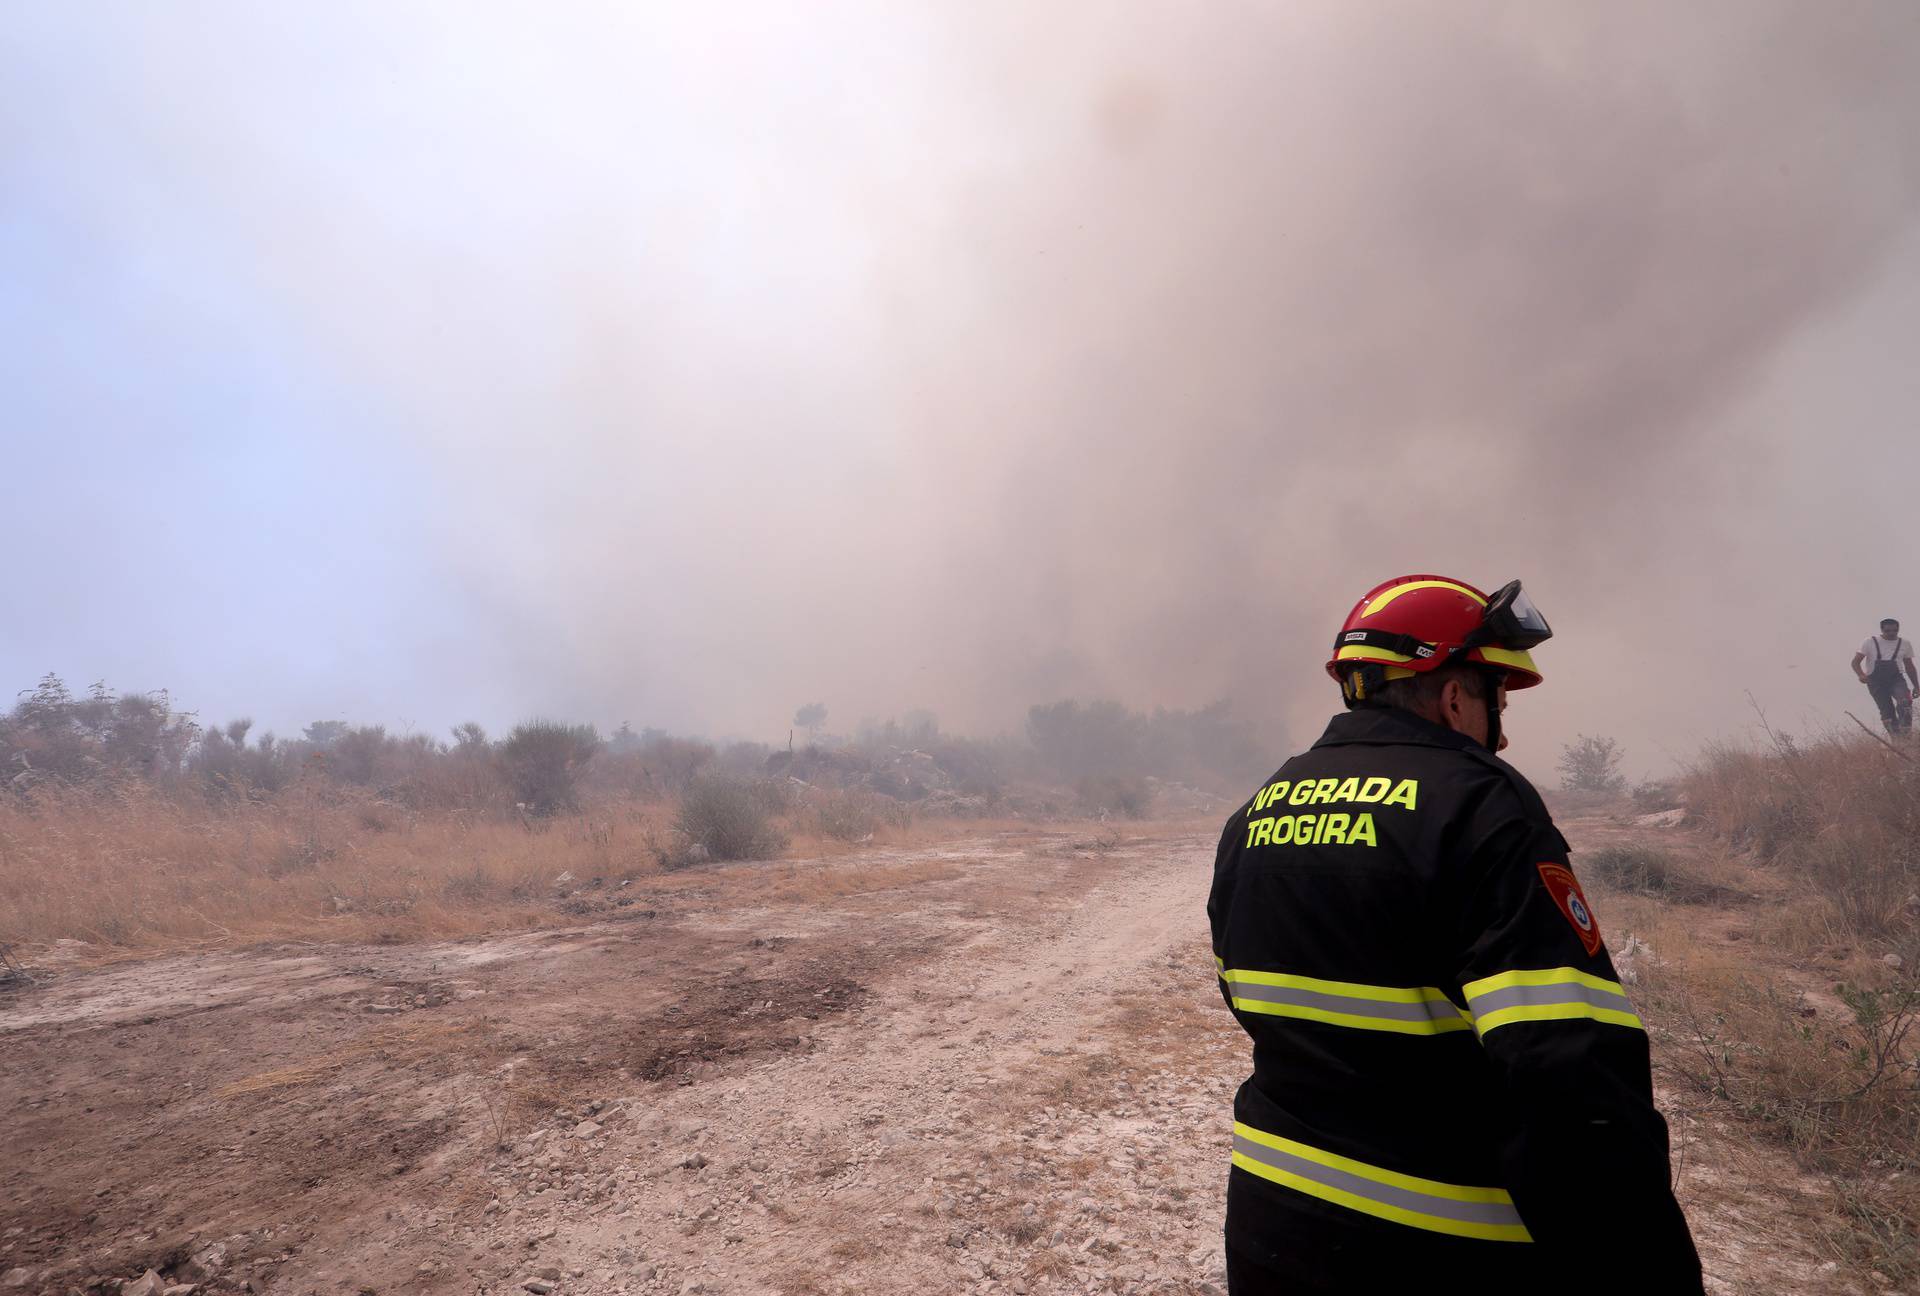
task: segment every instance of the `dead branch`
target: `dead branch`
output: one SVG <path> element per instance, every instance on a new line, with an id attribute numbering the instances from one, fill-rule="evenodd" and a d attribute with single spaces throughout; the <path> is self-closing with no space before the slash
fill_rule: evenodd
<path id="1" fill-rule="evenodd" d="M 1901 759 L 1911 762 L 1913 758 L 1910 754 L 1901 750 L 1887 739 L 1875 733 L 1851 712 L 1847 710 L 1845 714 L 1869 737 L 1879 743 Z"/>

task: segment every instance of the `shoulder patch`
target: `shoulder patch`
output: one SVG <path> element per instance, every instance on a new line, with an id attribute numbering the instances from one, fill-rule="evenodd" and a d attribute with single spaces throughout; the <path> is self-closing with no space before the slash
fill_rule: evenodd
<path id="1" fill-rule="evenodd" d="M 1604 942 L 1596 920 L 1576 877 L 1569 868 L 1557 863 L 1539 863 L 1537 868 L 1549 893 L 1556 905 L 1572 926 L 1588 956 L 1596 955 Z"/>

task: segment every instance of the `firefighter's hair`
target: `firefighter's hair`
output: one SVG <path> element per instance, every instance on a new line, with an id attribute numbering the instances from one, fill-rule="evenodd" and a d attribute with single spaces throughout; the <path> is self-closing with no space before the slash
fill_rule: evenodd
<path id="1" fill-rule="evenodd" d="M 1486 671 L 1473 665 L 1463 663 L 1443 667 L 1406 678 L 1387 680 L 1361 705 L 1373 707 L 1394 707 L 1422 714 L 1430 711 L 1438 705 L 1441 692 L 1449 680 L 1459 680 L 1470 696 L 1480 700 L 1486 698 L 1489 679 Z"/>

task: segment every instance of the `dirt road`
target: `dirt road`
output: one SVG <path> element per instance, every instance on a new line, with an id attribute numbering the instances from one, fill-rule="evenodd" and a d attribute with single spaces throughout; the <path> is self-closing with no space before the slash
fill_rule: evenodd
<path id="1" fill-rule="evenodd" d="M 174 956 L 56 977 L 1 1003 L 0 1274 L 23 1291 L 110 1290 L 149 1267 L 209 1290 L 293 1293 L 555 1291 L 559 1293 L 1208 1292 L 1222 1285 L 1219 1239 L 1229 1092 L 1245 1071 L 1244 1047 L 1213 986 L 1202 911 L 1214 837 L 1198 827 L 1113 833 L 1015 832 L 936 849 L 883 851 L 840 861 L 713 869 L 625 888 L 583 891 L 581 926 L 429 946 L 306 945 Z M 1683 1183 L 1721 1291 L 1841 1291 L 1812 1250 L 1776 1236 L 1810 1189 L 1775 1157 L 1687 1123 Z"/>

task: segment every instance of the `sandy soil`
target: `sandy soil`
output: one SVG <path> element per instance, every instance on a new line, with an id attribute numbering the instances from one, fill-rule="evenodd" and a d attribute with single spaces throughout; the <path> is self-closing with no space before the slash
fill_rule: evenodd
<path id="1" fill-rule="evenodd" d="M 1100 833 L 1000 832 L 957 847 L 880 851 L 837 861 L 705 870 L 589 901 L 580 927 L 421 946 L 290 945 L 164 957 L 92 970 L 56 969 L 38 986 L 0 999 L 0 1282 L 20 1291 L 110 1291 L 149 1268 L 208 1292 L 333 1293 L 555 1291 L 559 1293 L 1210 1292 L 1223 1288 L 1219 1241 L 1229 1094 L 1245 1070 L 1245 1048 L 1214 987 L 1203 916 L 1214 830 L 1175 826 Z M 1850 1292 L 1808 1239 L 1828 1206 L 1822 1186 L 1739 1134 L 1676 1111 L 1681 1188 L 1719 1293 Z"/>

